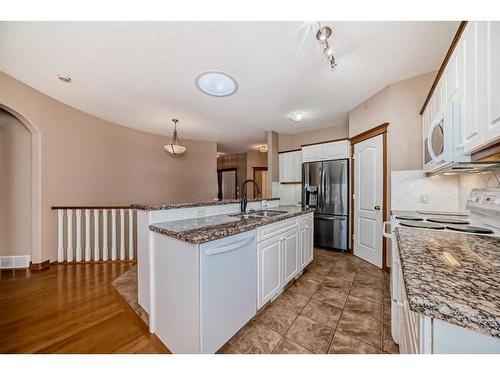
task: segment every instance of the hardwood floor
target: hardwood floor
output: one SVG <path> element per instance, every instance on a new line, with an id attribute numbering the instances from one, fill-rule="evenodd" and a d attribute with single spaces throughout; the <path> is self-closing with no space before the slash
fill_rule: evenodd
<path id="1" fill-rule="evenodd" d="M 167 349 L 156 336 L 149 334 L 147 326 L 124 301 L 111 285 L 112 281 L 136 263 L 108 263 L 77 265 L 52 265 L 48 271 L 37 272 L 23 271 L 0 271 L 0 353 L 169 353 Z"/>

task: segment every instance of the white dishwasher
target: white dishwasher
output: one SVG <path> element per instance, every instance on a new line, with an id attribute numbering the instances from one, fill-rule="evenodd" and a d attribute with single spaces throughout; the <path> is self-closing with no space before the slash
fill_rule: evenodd
<path id="1" fill-rule="evenodd" d="M 225 343 L 256 314 L 257 298 L 257 259 L 256 230 L 246 232 L 200 245 L 200 263 L 201 353 L 214 353 Z"/>

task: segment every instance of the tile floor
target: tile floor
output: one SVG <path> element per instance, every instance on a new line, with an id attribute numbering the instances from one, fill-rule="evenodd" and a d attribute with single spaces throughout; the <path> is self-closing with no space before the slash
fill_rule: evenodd
<path id="1" fill-rule="evenodd" d="M 288 286 L 283 294 L 261 311 L 218 351 L 222 354 L 262 353 L 299 354 L 329 353 L 334 354 L 366 354 L 399 353 L 399 349 L 392 339 L 390 331 L 390 305 L 389 274 L 354 256 L 318 249 L 314 249 L 314 259 L 300 278 Z M 147 323 L 148 319 L 147 313 L 137 304 L 137 272 L 135 266 L 113 281 L 113 285 L 116 289 L 143 320 Z"/>
<path id="2" fill-rule="evenodd" d="M 314 259 L 302 276 L 287 287 L 284 293 L 260 312 L 218 351 L 223 354 L 260 353 L 286 353 L 307 354 L 320 353 L 343 354 L 366 354 L 399 353 L 398 347 L 392 339 L 390 331 L 390 305 L 389 274 L 354 256 L 319 249 L 315 249 Z"/>

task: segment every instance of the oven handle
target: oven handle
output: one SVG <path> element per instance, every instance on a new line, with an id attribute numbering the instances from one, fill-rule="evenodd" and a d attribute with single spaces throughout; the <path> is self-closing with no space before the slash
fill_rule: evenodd
<path id="1" fill-rule="evenodd" d="M 382 227 L 383 228 L 382 233 L 385 238 L 388 238 L 392 240 L 392 234 L 390 231 L 389 234 L 386 230 L 388 223 L 390 226 L 391 222 L 392 221 L 384 221 Z"/>

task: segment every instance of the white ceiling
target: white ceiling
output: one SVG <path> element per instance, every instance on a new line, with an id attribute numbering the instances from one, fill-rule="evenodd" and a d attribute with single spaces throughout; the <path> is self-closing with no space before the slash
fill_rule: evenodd
<path id="1" fill-rule="evenodd" d="M 458 26 L 458 22 L 333 22 L 323 22 L 333 28 L 333 45 L 338 64 L 337 70 L 332 72 L 320 52 L 315 36 L 315 24 L 310 22 L 0 22 L 0 70 L 60 101 L 98 117 L 140 130 L 167 135 L 172 133 L 171 117 L 180 118 L 179 131 L 181 138 L 218 141 L 220 151 L 235 152 L 251 148 L 265 142 L 265 130 L 292 133 L 347 123 L 348 111 L 390 83 L 437 69 L 442 61 Z M 199 73 L 208 70 L 219 70 L 229 73 L 237 79 L 240 88 L 234 96 L 220 98 L 205 95 L 195 87 L 194 80 Z M 294 123 L 286 118 L 291 111 L 303 111 L 309 114 L 302 123 Z M 69 85 L 57 80 L 57 74 L 70 75 L 73 80 Z"/>

